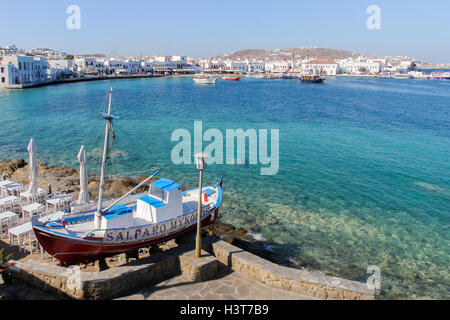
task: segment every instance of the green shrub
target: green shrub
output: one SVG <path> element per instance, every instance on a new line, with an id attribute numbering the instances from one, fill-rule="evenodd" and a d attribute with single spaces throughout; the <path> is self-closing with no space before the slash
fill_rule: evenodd
<path id="1" fill-rule="evenodd" d="M 1 249 L 0 252 L 0 274 L 4 272 L 6 269 L 6 268 L 10 267 L 14 265 L 14 263 L 10 263 L 8 262 L 12 256 L 14 254 L 10 254 L 5 256 L 4 253 L 4 249 Z"/>

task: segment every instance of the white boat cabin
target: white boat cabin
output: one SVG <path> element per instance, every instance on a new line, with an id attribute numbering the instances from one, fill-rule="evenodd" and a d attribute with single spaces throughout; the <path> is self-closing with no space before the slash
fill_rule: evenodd
<path id="1" fill-rule="evenodd" d="M 152 223 L 158 223 L 175 218 L 183 212 L 182 197 L 181 185 L 166 178 L 162 178 L 150 184 L 149 194 L 137 200 L 137 204 L 136 217 L 144 219 Z"/>
<path id="2" fill-rule="evenodd" d="M 162 178 L 151 183 L 147 194 L 138 198 L 136 202 L 136 206 L 131 207 L 120 204 L 113 207 L 103 216 L 101 223 L 101 229 L 120 228 L 126 226 L 131 226 L 135 225 L 137 221 L 142 224 L 158 223 L 175 218 L 183 212 L 183 198 L 181 185 L 171 180 Z"/>

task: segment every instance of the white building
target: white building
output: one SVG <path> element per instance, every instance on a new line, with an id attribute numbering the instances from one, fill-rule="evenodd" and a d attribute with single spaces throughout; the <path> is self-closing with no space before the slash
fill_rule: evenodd
<path id="1" fill-rule="evenodd" d="M 227 60 L 226 62 L 225 60 L 225 70 L 228 71 L 235 73 L 246 73 L 248 69 L 248 62 L 244 61 L 231 61 Z"/>
<path id="2" fill-rule="evenodd" d="M 0 46 L 0 56 L 13 55 L 18 55 L 20 53 L 20 49 L 19 49 L 14 45 L 10 46 L 6 46 L 2 48 Z"/>
<path id="3" fill-rule="evenodd" d="M 265 71 L 265 62 L 261 61 L 251 61 L 253 62 L 248 62 L 247 67 L 247 73 L 263 72 Z"/>
<path id="4" fill-rule="evenodd" d="M 316 70 L 322 74 L 329 75 L 336 75 L 338 71 L 339 64 L 336 61 L 332 60 L 311 60 L 306 62 L 302 65 L 303 71 Z"/>
<path id="5" fill-rule="evenodd" d="M 195 59 L 188 59 L 188 60 L 186 64 L 186 69 L 192 70 L 194 74 L 195 73 L 201 73 L 202 71 L 202 67 L 197 63 Z"/>
<path id="6" fill-rule="evenodd" d="M 154 72 L 153 71 L 153 69 L 154 61 L 150 60 L 148 61 L 142 61 L 141 63 L 141 67 L 144 73 Z"/>
<path id="7" fill-rule="evenodd" d="M 187 57 L 185 56 L 171 56 L 170 61 L 173 62 L 176 69 L 183 69 L 186 67 L 187 61 Z"/>
<path id="8" fill-rule="evenodd" d="M 225 62 L 221 60 L 212 60 L 207 62 L 205 66 L 205 69 L 208 69 L 218 71 L 225 71 L 227 67 Z"/>
<path id="9" fill-rule="evenodd" d="M 126 62 L 121 60 L 113 59 L 112 59 L 104 62 L 106 73 L 109 74 L 125 73 L 127 72 L 127 68 L 126 70 L 125 67 Z"/>
<path id="10" fill-rule="evenodd" d="M 376 74 L 381 72 L 384 66 L 385 62 L 381 59 L 370 59 L 361 57 L 356 59 L 348 58 L 350 59 L 341 60 L 339 64 L 339 73 L 358 74 L 365 73 L 372 74 Z"/>
<path id="11" fill-rule="evenodd" d="M 47 61 L 48 65 L 48 71 L 47 69 L 48 78 L 51 80 L 56 80 L 66 78 L 72 76 L 75 71 L 76 73 L 76 67 L 74 63 L 74 60 L 64 59 L 59 59 L 57 60 L 49 60 Z"/>
<path id="12" fill-rule="evenodd" d="M 0 57 L 0 87 L 28 86 L 32 86 L 47 81 L 47 62 L 45 57 L 37 57 L 17 55 L 6 56 Z"/>
<path id="13" fill-rule="evenodd" d="M 124 63 L 124 68 L 127 72 L 129 74 L 134 74 L 141 73 L 142 71 L 141 61 L 137 60 L 129 60 Z"/>
<path id="14" fill-rule="evenodd" d="M 106 70 L 106 69 L 104 61 L 98 59 L 93 57 L 81 57 L 75 59 L 75 64 L 78 72 L 82 74 L 99 75 L 105 74 Z"/>
<path id="15" fill-rule="evenodd" d="M 187 65 L 191 65 L 188 61 L 187 56 L 154 56 L 147 64 L 147 68 L 151 66 L 150 62 L 152 62 L 153 70 L 154 72 L 159 73 L 185 72 L 195 72 L 187 69 L 193 69 Z"/>
<path id="16" fill-rule="evenodd" d="M 265 72 L 270 73 L 285 73 L 289 71 L 291 67 L 291 64 L 285 60 L 280 60 L 282 61 L 278 61 L 265 63 Z"/>

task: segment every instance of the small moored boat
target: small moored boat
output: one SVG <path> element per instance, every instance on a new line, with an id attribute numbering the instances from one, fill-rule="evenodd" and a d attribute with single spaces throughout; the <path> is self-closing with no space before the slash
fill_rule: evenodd
<path id="1" fill-rule="evenodd" d="M 225 80 L 232 81 L 237 81 L 241 80 L 241 77 L 225 77 Z"/>
<path id="2" fill-rule="evenodd" d="M 301 76 L 300 80 L 304 83 L 323 83 L 324 79 L 323 77 L 316 75 L 303 75 L 305 76 Z"/>
<path id="3" fill-rule="evenodd" d="M 323 83 L 325 79 L 322 75 L 321 77 L 321 72 L 317 72 L 317 70 L 316 68 L 312 68 L 308 73 L 301 75 L 300 80 L 304 83 Z"/>
<path id="4" fill-rule="evenodd" d="M 217 80 L 217 78 L 213 76 L 204 74 L 200 74 L 193 77 L 193 81 L 198 84 L 216 84 Z"/>

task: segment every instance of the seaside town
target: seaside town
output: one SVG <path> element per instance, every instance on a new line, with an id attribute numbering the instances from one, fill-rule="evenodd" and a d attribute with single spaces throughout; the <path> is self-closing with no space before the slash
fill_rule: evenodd
<path id="1" fill-rule="evenodd" d="M 153 76 L 208 73 L 213 74 L 235 74 L 261 78 L 282 78 L 291 79 L 314 70 L 324 76 L 382 77 L 387 78 L 446 80 L 450 79 L 450 72 L 428 72 L 423 69 L 445 69 L 450 65 L 429 65 L 410 57 L 372 57 L 364 55 L 349 54 L 344 58 L 335 58 L 323 57 L 319 52 L 319 48 L 309 48 L 308 55 L 297 54 L 295 49 L 287 49 L 263 50 L 269 53 L 262 57 L 255 55 L 232 58 L 233 54 L 225 54 L 217 57 L 197 58 L 179 55 L 175 56 L 162 55 L 158 56 L 124 57 L 108 57 L 102 54 L 92 55 L 73 55 L 55 50 L 43 48 L 25 49 L 18 48 L 14 45 L 0 47 L 0 88 L 17 89 L 62 82 L 78 81 L 122 77 L 146 77 Z"/>

